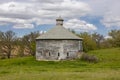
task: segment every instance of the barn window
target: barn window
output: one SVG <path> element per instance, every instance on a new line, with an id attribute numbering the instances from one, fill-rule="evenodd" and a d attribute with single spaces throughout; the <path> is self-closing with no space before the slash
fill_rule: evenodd
<path id="1" fill-rule="evenodd" d="M 58 51 L 58 56 L 60 56 L 60 53 Z"/>
<path id="2" fill-rule="evenodd" d="M 69 53 L 67 51 L 67 57 L 69 57 Z"/>
<path id="3" fill-rule="evenodd" d="M 41 54 L 42 56 L 42 52 L 41 50 Z"/>
<path id="4" fill-rule="evenodd" d="M 49 51 L 49 56 L 51 56 L 51 53 Z"/>

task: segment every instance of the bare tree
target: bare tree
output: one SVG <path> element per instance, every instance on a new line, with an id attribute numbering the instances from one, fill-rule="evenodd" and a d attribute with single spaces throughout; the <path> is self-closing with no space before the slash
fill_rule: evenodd
<path id="1" fill-rule="evenodd" d="M 39 32 L 32 32 L 29 34 L 24 36 L 22 40 L 23 44 L 25 47 L 25 49 L 26 47 L 28 51 L 29 49 L 29 53 L 33 56 L 35 55 L 36 49 L 36 45 L 35 41 L 36 43 L 36 39 L 39 35 Z"/>
<path id="2" fill-rule="evenodd" d="M 16 42 L 16 37 L 14 32 L 12 31 L 8 31 L 6 32 L 0 32 L 0 48 L 3 53 L 6 53 L 8 59 L 9 58 L 10 58 L 12 50 L 14 49 L 14 46 Z"/>
<path id="3" fill-rule="evenodd" d="M 95 33 L 92 34 L 92 37 L 95 42 L 96 42 L 97 46 L 97 48 L 100 48 L 100 45 L 101 43 L 104 39 L 103 35 L 99 34 L 95 32 Z"/>

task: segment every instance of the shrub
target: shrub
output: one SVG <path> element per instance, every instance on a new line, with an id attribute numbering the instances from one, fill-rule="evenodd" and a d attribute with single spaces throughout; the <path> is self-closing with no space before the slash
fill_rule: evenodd
<path id="1" fill-rule="evenodd" d="M 89 55 L 85 53 L 84 53 L 81 58 L 81 60 L 90 62 L 94 63 L 98 62 L 98 58 L 97 57 L 93 55 Z"/>

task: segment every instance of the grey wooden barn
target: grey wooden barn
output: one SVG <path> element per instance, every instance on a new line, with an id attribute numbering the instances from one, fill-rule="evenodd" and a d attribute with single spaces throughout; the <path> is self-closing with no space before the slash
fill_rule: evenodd
<path id="1" fill-rule="evenodd" d="M 79 52 L 82 51 L 82 38 L 80 38 L 68 30 L 63 27 L 63 22 L 64 20 L 60 17 L 56 19 L 56 25 L 55 27 L 44 34 L 40 36 L 37 38 L 36 39 L 36 59 L 39 60 L 57 60 L 68 59 L 72 59 L 77 57 Z"/>

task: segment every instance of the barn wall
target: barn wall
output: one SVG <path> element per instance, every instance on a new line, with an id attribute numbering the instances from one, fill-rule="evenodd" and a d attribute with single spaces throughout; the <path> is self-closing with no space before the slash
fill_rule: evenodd
<path id="1" fill-rule="evenodd" d="M 77 52 L 80 50 L 82 50 L 82 46 L 81 43 L 82 45 L 81 41 L 77 40 L 40 40 L 36 41 L 37 46 L 36 44 L 36 59 L 39 60 L 58 60 L 62 59 L 73 58 L 77 57 Z"/>

